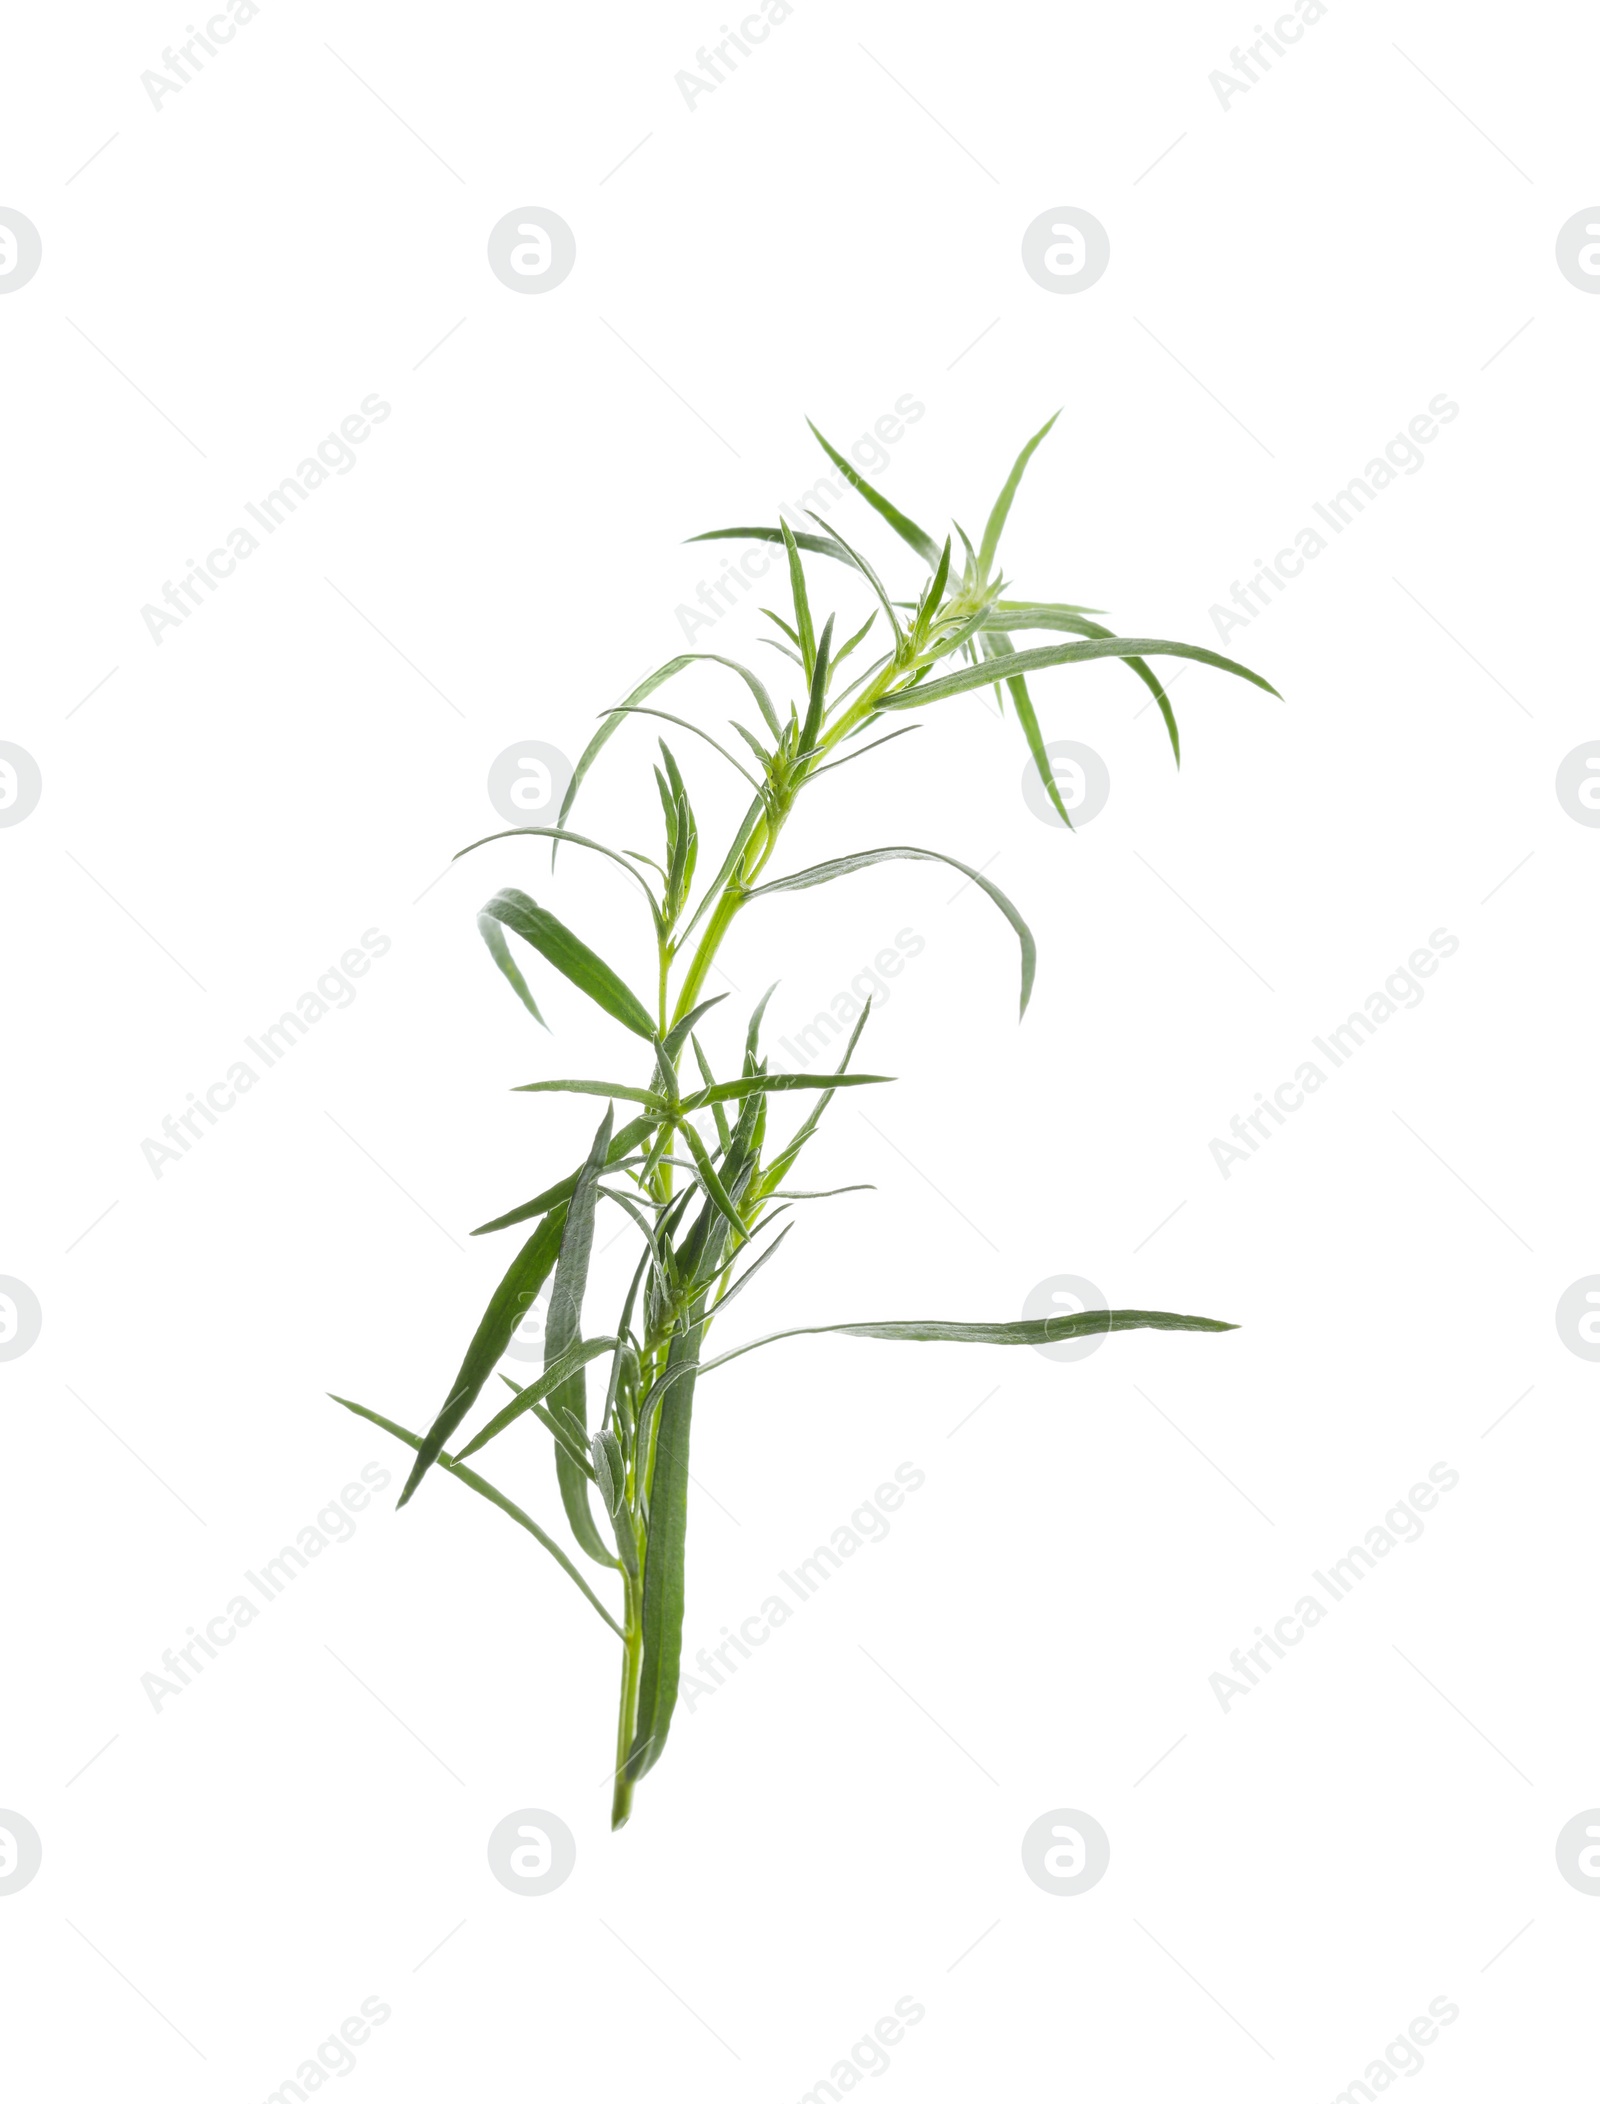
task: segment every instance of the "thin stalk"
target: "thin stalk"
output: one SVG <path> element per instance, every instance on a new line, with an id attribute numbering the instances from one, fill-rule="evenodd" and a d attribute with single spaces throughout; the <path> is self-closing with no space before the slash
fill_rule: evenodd
<path id="1" fill-rule="evenodd" d="M 626 1764 L 636 1731 L 642 1662 L 642 1586 L 629 1579 L 625 1581 L 627 1599 L 611 1824 L 614 1831 L 625 1824 L 631 1812 L 634 1780 L 627 1772 Z"/>

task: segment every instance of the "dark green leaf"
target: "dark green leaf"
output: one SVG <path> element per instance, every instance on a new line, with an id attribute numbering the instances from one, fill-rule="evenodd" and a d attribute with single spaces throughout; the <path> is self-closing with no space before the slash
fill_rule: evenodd
<path id="1" fill-rule="evenodd" d="M 510 1264 L 482 1317 L 446 1401 L 418 1449 L 418 1456 L 398 1502 L 403 1508 L 470 1409 L 557 1261 L 566 1218 L 565 1203 L 553 1207 Z"/>

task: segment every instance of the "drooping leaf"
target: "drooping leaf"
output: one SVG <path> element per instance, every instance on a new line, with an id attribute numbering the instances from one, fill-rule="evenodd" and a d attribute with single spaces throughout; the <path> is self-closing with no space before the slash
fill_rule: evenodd
<path id="1" fill-rule="evenodd" d="M 736 673 L 747 684 L 763 715 L 777 736 L 778 720 L 766 688 L 755 674 L 738 662 L 713 653 L 682 653 L 648 675 L 613 711 L 608 712 L 575 766 L 557 818 L 557 830 L 565 828 L 566 820 L 584 780 L 597 757 L 630 712 L 667 681 L 690 664 L 703 661 L 719 663 Z M 557 843 L 552 847 L 552 865 L 554 860 Z"/>
<path id="2" fill-rule="evenodd" d="M 1236 1324 L 1205 1318 L 1143 1310 L 1088 1311 L 998 1324 L 930 1319 L 800 1326 L 752 1340 L 698 1366 L 697 1374 L 707 1374 L 765 1345 L 800 1336 L 833 1334 L 896 1342 L 975 1343 L 1002 1346 L 1040 1345 L 1134 1329 L 1219 1333 L 1237 1329 Z M 669 1386 L 674 1378 L 670 1364 L 661 1381 Z"/>
<path id="3" fill-rule="evenodd" d="M 1203 647 L 1156 639 L 1112 637 L 1018 651 L 1006 667 L 1007 676 L 1025 676 L 1054 666 L 1099 660 L 1170 655 L 1186 658 L 1229 672 L 1282 700 L 1282 696 L 1268 681 L 1244 666 Z M 924 682 L 907 694 L 905 705 L 919 705 L 994 683 L 995 673 L 991 664 L 983 663 Z M 879 706 L 892 709 L 898 702 L 892 692 Z"/>
<path id="4" fill-rule="evenodd" d="M 624 1632 L 559 1545 L 518 1506 L 474 1471 L 464 1466 L 460 1460 L 441 1452 L 434 1457 L 441 1468 L 499 1508 L 537 1540 L 557 1562 L 616 1635 L 625 1640 Z M 422 1438 L 370 1409 L 338 1396 L 329 1397 L 353 1414 L 377 1426 L 417 1451 L 424 1445 Z"/>
<path id="5" fill-rule="evenodd" d="M 760 884 L 747 895 L 749 899 L 809 888 L 881 862 L 900 859 L 939 862 L 956 869 L 981 888 L 1003 914 L 1018 936 L 1021 953 L 1021 990 L 1019 1014 L 1026 1012 L 1036 969 L 1036 945 L 1026 922 L 1009 900 L 989 879 L 956 859 L 933 851 L 904 846 L 891 846 L 840 857 L 789 876 Z"/>
<path id="6" fill-rule="evenodd" d="M 548 1029 L 521 971 L 512 955 L 499 917 L 484 909 L 477 917 L 478 929 L 495 963 L 535 1021 Z"/>
<path id="7" fill-rule="evenodd" d="M 499 840 L 525 835 L 549 838 L 558 843 L 564 841 L 604 855 L 623 868 L 642 889 L 658 934 L 661 928 L 660 917 L 655 901 L 638 870 L 627 856 L 601 843 L 558 827 L 546 827 L 530 825 L 503 830 L 474 842 L 461 850 L 451 860 L 457 860 L 483 846 Z"/>
<path id="8" fill-rule="evenodd" d="M 777 527 L 757 526 L 743 526 L 712 530 L 690 537 L 685 545 L 725 539 L 751 539 L 783 546 L 785 538 L 783 524 Z M 841 561 L 847 560 L 836 547 L 817 536 L 795 530 L 792 536 L 798 548 L 808 553 L 825 554 Z M 794 630 L 786 630 L 794 637 Z"/>
<path id="9" fill-rule="evenodd" d="M 1006 679 L 1014 707 L 1036 769 L 1050 801 L 1066 826 L 1071 827 L 1070 817 L 1063 802 L 1033 705 L 1024 678 L 1012 676 Z M 1016 654 L 1010 636 L 1000 631 L 983 635 L 984 653 L 992 658 L 1006 659 Z"/>
<path id="10" fill-rule="evenodd" d="M 656 1024 L 645 1006 L 613 969 L 552 914 L 519 889 L 507 888 L 497 893 L 480 912 L 480 928 L 486 919 L 516 932 L 597 1005 L 638 1036 L 654 1041 Z M 524 987 L 523 994 L 531 1010 L 533 1004 Z"/>
<path id="11" fill-rule="evenodd" d="M 1064 606 L 1026 606 L 1014 608 L 1008 606 L 1004 614 L 992 608 L 985 614 L 985 626 L 990 627 L 1004 621 L 1008 629 L 1038 629 L 1063 631 L 1097 639 L 1110 638 L 1114 632 L 1086 616 L 1090 610 Z M 1163 717 L 1176 762 L 1181 765 L 1181 752 L 1178 728 L 1169 698 L 1159 678 L 1141 656 L 1125 659 L 1129 668 L 1151 693 Z"/>
<path id="12" fill-rule="evenodd" d="M 879 600 L 898 645 L 902 639 L 898 617 L 886 590 L 876 572 L 863 556 L 851 546 L 844 536 L 818 519 L 818 523 L 824 525 L 824 531 L 844 549 L 857 569 L 866 579 Z M 815 520 L 818 514 L 810 513 Z"/>
<path id="13" fill-rule="evenodd" d="M 742 764 L 715 739 L 697 725 L 677 715 L 657 709 L 636 705 L 629 713 L 667 721 L 689 731 L 715 750 L 753 787 L 760 787 Z M 624 713 L 619 709 L 603 713 L 609 714 Z"/>

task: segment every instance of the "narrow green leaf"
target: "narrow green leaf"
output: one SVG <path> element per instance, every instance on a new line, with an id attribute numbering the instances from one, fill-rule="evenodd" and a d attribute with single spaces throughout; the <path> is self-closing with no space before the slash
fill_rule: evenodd
<path id="1" fill-rule="evenodd" d="M 1049 799 L 1066 826 L 1071 829 L 1071 820 L 1061 796 L 1039 724 L 1024 679 L 1013 676 L 1006 679 L 1014 707 L 1037 771 Z M 1009 635 L 999 631 L 983 635 L 984 654 L 992 658 L 1009 658 L 1016 653 Z"/>
<path id="2" fill-rule="evenodd" d="M 830 614 L 822 632 L 811 676 L 806 714 L 797 751 L 799 757 L 813 750 L 821 730 L 828 678 L 834 617 Z"/>
<path id="3" fill-rule="evenodd" d="M 441 1452 L 434 1457 L 441 1468 L 499 1508 L 534 1537 L 556 1561 L 616 1635 L 625 1640 L 624 1632 L 559 1545 L 509 1498 L 458 1459 Z M 415 1450 L 422 1449 L 424 1439 L 365 1407 L 335 1395 L 329 1397 L 353 1414 L 381 1428 Z"/>
<path id="4" fill-rule="evenodd" d="M 1036 945 L 1026 922 L 1004 894 L 986 877 L 954 858 L 932 851 L 906 846 L 893 846 L 847 855 L 782 878 L 759 885 L 747 895 L 751 899 L 808 888 L 883 862 L 898 859 L 941 862 L 960 871 L 992 900 L 1017 933 L 1021 952 L 1021 991 L 1019 1015 L 1026 1012 L 1036 969 Z"/>
<path id="5" fill-rule="evenodd" d="M 748 808 L 721 867 L 686 925 L 681 940 L 686 940 L 705 912 L 720 895 L 739 863 L 752 837 L 766 814 L 765 795 L 756 798 Z"/>
<path id="6" fill-rule="evenodd" d="M 1060 414 L 1059 409 L 1025 445 L 1019 454 L 989 516 L 978 552 L 977 563 L 979 583 L 987 581 L 999 540 L 1022 476 L 1034 452 L 1053 426 Z"/>
<path id="7" fill-rule="evenodd" d="M 784 545 L 784 529 L 781 523 L 779 527 L 745 526 L 711 530 L 689 538 L 685 545 L 701 542 L 728 539 L 750 539 Z M 793 535 L 797 547 L 805 552 L 828 555 L 837 560 L 846 560 L 835 547 L 818 536 L 796 530 Z"/>
<path id="8" fill-rule="evenodd" d="M 1020 620 L 1001 615 L 991 609 L 984 619 L 986 627 L 1004 619 L 1008 628 L 1031 628 L 1064 631 L 1098 639 L 1110 638 L 1115 632 L 1085 617 L 1085 610 L 1067 607 L 1036 606 L 1022 608 Z M 1170 701 L 1159 678 L 1140 656 L 1125 659 L 1129 668 L 1150 691 L 1162 714 L 1177 763 L 1181 765 L 1179 732 Z"/>
<path id="9" fill-rule="evenodd" d="M 759 784 L 733 755 L 714 738 L 697 725 L 675 714 L 657 709 L 636 705 L 629 713 L 667 721 L 692 733 L 715 750 L 754 788 L 759 788 Z M 620 709 L 602 712 L 606 715 L 625 712 Z"/>
<path id="10" fill-rule="evenodd" d="M 763 1202 L 770 1197 L 812 1136 L 833 1099 L 835 1087 L 829 1086 L 819 1097 L 814 1107 L 795 1134 L 763 1173 L 753 1192 L 757 1200 Z M 836 1084 L 843 1078 L 871 1013 L 872 1001 L 870 995 L 854 1025 L 838 1065 L 830 1081 Z"/>
<path id="11" fill-rule="evenodd" d="M 797 1073 L 778 1073 L 750 1076 L 709 1086 L 682 1100 L 680 1108 L 684 1114 L 757 1094 L 767 1095 L 792 1091 L 830 1090 L 840 1087 L 886 1084 L 896 1078 L 876 1074 L 816 1075 Z"/>
<path id="12" fill-rule="evenodd" d="M 684 1043 L 691 1035 L 697 1023 L 713 1008 L 728 997 L 726 994 L 712 997 L 701 1003 L 671 1027 L 660 1047 L 674 1071 Z"/>
<path id="13" fill-rule="evenodd" d="M 544 1371 L 532 1382 L 523 1387 L 512 1381 L 513 1397 L 460 1451 L 458 1458 L 466 1459 L 499 1436 L 507 1427 L 529 1412 L 537 1413 L 559 1444 L 583 1450 L 586 1436 L 575 1431 L 571 1416 L 556 1417 L 543 1404 L 566 1382 L 595 1359 L 618 1348 L 619 1340 L 615 1335 L 575 1341 L 546 1364 Z"/>
<path id="14" fill-rule="evenodd" d="M 1023 676 L 1058 665 L 1099 660 L 1170 655 L 1190 659 L 1233 674 L 1279 699 L 1283 698 L 1271 684 L 1248 668 L 1203 647 L 1155 639 L 1112 637 L 1018 651 L 1006 667 L 1007 676 Z M 986 662 L 929 681 L 907 693 L 905 705 L 919 705 L 994 683 L 995 675 L 992 665 Z M 897 706 L 897 696 L 891 692 L 879 706 L 886 709 Z"/>
<path id="15" fill-rule="evenodd" d="M 753 1073 L 758 1047 L 760 1030 L 766 1009 L 780 982 L 774 981 L 761 997 L 751 1015 L 747 1029 L 744 1051 L 745 1071 Z"/>
<path id="16" fill-rule="evenodd" d="M 1086 1311 L 1007 1323 L 979 1323 L 928 1319 L 805 1326 L 774 1333 L 735 1348 L 696 1367 L 699 1374 L 708 1373 L 769 1344 L 799 1336 L 836 1334 L 896 1342 L 974 1343 L 1002 1346 L 1037 1345 L 1137 1329 L 1195 1332 L 1228 1332 L 1239 1325 L 1212 1319 L 1143 1310 Z M 667 1387 L 675 1378 L 670 1363 L 661 1383 Z"/>
<path id="17" fill-rule="evenodd" d="M 620 977 L 559 920 L 519 889 L 509 888 L 499 892 L 483 908 L 478 921 L 482 928 L 485 917 L 500 923 L 524 939 L 602 1009 L 634 1033 L 652 1042 L 655 1037 L 655 1023 L 648 1010 Z"/>
<path id="18" fill-rule="evenodd" d="M 477 915 L 477 927 L 494 961 L 535 1021 L 548 1030 L 521 971 L 512 955 L 499 917 L 485 909 Z"/>
<path id="19" fill-rule="evenodd" d="M 686 1118 L 678 1123 L 677 1129 L 683 1133 L 703 1188 L 711 1202 L 742 1238 L 748 1233 L 734 1203 L 712 1163 L 698 1134 Z"/>
<path id="20" fill-rule="evenodd" d="M 725 1151 L 730 1143 L 730 1127 L 721 1103 L 712 1096 L 708 1095 L 701 1100 L 709 1102 L 712 1108 L 721 1147 Z M 692 1037 L 691 1041 L 697 1064 L 708 1091 L 715 1087 L 713 1071 L 697 1037 Z"/>
<path id="21" fill-rule="evenodd" d="M 523 1204 L 473 1230 L 474 1235 L 488 1234 L 526 1221 L 549 1211 L 569 1199 L 576 1185 L 579 1172 L 575 1172 Z M 652 1116 L 634 1119 L 614 1136 L 608 1154 L 608 1166 L 625 1159 L 639 1142 L 654 1131 L 659 1121 Z"/>
<path id="22" fill-rule="evenodd" d="M 932 569 L 937 568 L 939 549 L 933 538 L 865 481 L 850 462 L 833 447 L 811 420 L 807 419 L 808 425 L 830 459 L 852 485 L 908 545 L 912 547 Z"/>
<path id="23" fill-rule="evenodd" d="M 478 840 L 458 852 L 451 860 L 458 860 L 479 848 L 498 840 L 525 835 L 550 838 L 558 843 L 564 841 L 602 854 L 621 866 L 642 889 L 658 933 L 661 928 L 660 915 L 648 886 L 630 858 L 603 844 L 557 827 L 526 826 L 508 829 Z"/>
<path id="24" fill-rule="evenodd" d="M 815 638 L 801 558 L 795 536 L 786 521 L 780 521 L 782 537 L 787 556 L 789 574 L 796 619 L 796 632 L 800 648 L 803 668 L 807 681 L 811 679 L 815 662 Z"/>
<path id="25" fill-rule="evenodd" d="M 561 1079 L 542 1081 L 516 1086 L 512 1092 L 564 1092 L 641 1102 L 662 1115 L 669 1109 L 665 1099 L 649 1090 L 602 1081 Z"/>
<path id="26" fill-rule="evenodd" d="M 844 548 L 856 568 L 866 579 L 878 598 L 886 616 L 897 645 L 902 641 L 902 634 L 896 612 L 884 586 L 872 566 L 834 529 L 828 527 L 819 519 L 818 524 L 824 524 L 824 530 Z M 816 513 L 811 513 L 812 518 L 819 518 Z"/>
<path id="27" fill-rule="evenodd" d="M 846 754 L 843 758 L 831 761 L 824 766 L 816 768 L 807 778 L 813 781 L 818 780 L 827 773 L 897 738 L 919 730 L 922 726 L 913 724 L 874 740 Z"/>
<path id="28" fill-rule="evenodd" d="M 566 1218 L 565 1203 L 551 1208 L 507 1269 L 479 1323 L 446 1402 L 418 1447 L 418 1456 L 397 1505 L 403 1508 L 472 1406 L 557 1261 Z"/>
<path id="29" fill-rule="evenodd" d="M 624 1763 L 627 1775 L 635 1780 L 657 1762 L 665 1745 L 679 1685 L 685 1589 L 685 1557 L 692 1408 L 700 1332 L 676 1334 L 669 1348 L 668 1369 L 673 1389 L 661 1402 L 649 1499 L 642 1611 L 642 1652 L 635 1738 Z"/>
<path id="30" fill-rule="evenodd" d="M 597 1187 L 613 1134 L 613 1111 L 608 1105 L 569 1203 L 545 1327 L 545 1368 L 547 1373 L 580 1342 L 581 1316 L 592 1248 Z M 573 1536 L 592 1559 L 606 1566 L 616 1561 L 597 1530 L 589 1503 L 586 1475 L 559 1444 L 555 1456 L 558 1484 Z M 586 1379 L 581 1363 L 548 1389 L 551 1412 L 570 1421 L 587 1446 Z"/>
<path id="31" fill-rule="evenodd" d="M 690 664 L 703 661 L 716 662 L 735 672 L 747 685 L 777 736 L 778 722 L 765 686 L 754 673 L 738 662 L 713 653 L 682 653 L 651 673 L 613 710 L 608 712 L 577 763 L 558 814 L 557 831 L 565 828 L 566 820 L 584 780 L 597 757 L 629 713 L 668 680 Z M 554 859 L 557 843 L 552 847 L 552 866 Z"/>

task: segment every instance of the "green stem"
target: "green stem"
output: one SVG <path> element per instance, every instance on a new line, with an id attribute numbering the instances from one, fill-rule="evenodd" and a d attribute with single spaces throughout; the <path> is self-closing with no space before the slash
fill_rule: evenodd
<path id="1" fill-rule="evenodd" d="M 614 1831 L 625 1824 L 631 1811 L 634 1780 L 626 1773 L 626 1763 L 636 1732 L 642 1661 L 642 1586 L 628 1580 L 621 1687 L 619 1705 L 616 1762 L 611 1824 Z"/>

